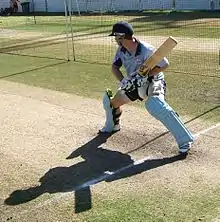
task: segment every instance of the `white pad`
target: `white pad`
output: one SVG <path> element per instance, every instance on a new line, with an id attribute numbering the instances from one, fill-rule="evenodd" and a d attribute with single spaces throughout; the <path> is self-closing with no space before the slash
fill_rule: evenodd
<path id="1" fill-rule="evenodd" d="M 109 96 L 107 92 L 105 92 L 103 99 L 103 107 L 105 111 L 106 117 L 105 126 L 99 131 L 104 132 L 109 132 L 109 133 L 113 131 L 114 127 L 113 114 Z"/>

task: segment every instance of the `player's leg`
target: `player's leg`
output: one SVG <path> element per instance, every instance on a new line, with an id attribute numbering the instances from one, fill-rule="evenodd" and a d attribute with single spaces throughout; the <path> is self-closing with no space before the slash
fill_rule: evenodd
<path id="1" fill-rule="evenodd" d="M 126 96 L 124 91 L 123 90 L 119 90 L 113 97 L 113 94 L 111 90 L 106 90 L 106 91 L 103 98 L 103 107 L 105 111 L 106 117 L 105 125 L 104 126 L 99 132 L 102 133 L 108 133 L 115 132 L 120 130 L 120 123 L 119 125 L 120 120 L 121 112 L 122 114 L 121 106 L 130 102 L 130 99 Z"/>
<path id="2" fill-rule="evenodd" d="M 164 96 L 164 89 L 165 89 L 163 80 L 155 81 L 153 80 L 148 89 L 148 98 L 145 104 L 145 106 L 149 113 L 157 119 L 164 124 L 165 127 L 169 130 L 176 140 L 179 147 L 179 152 L 181 153 L 185 153 L 189 150 L 194 139 L 192 134 L 191 133 L 186 127 L 177 114 L 169 104 L 165 101 Z"/>
<path id="3" fill-rule="evenodd" d="M 135 85 L 131 84 L 131 87 L 120 89 L 118 91 L 115 96 L 113 96 L 111 91 L 107 90 L 103 98 L 103 106 L 105 110 L 106 114 L 106 119 L 105 126 L 99 131 L 102 132 L 111 132 L 120 130 L 119 119 L 120 116 L 122 112 L 121 107 L 123 105 L 136 100 L 144 100 L 140 96 L 139 89 L 140 88 Z M 145 87 L 141 87 L 141 91 L 145 91 L 145 96 L 146 94 L 147 85 L 143 86 Z"/>

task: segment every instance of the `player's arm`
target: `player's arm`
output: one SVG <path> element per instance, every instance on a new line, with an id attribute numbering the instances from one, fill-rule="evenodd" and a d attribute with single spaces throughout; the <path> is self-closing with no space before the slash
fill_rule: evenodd
<path id="1" fill-rule="evenodd" d="M 124 77 L 121 71 L 120 72 L 120 67 L 116 66 L 118 65 L 112 64 L 112 72 L 113 74 L 116 78 L 118 80 L 121 82 Z"/>
<path id="2" fill-rule="evenodd" d="M 111 70 L 113 74 L 116 78 L 117 80 L 121 82 L 124 78 L 124 76 L 120 69 L 122 66 L 122 61 L 120 57 L 120 47 L 117 51 L 112 64 Z"/>

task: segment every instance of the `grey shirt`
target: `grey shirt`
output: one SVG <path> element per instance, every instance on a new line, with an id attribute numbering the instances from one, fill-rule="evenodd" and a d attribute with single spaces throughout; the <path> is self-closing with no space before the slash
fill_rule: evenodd
<path id="1" fill-rule="evenodd" d="M 155 47 L 147 43 L 142 41 L 136 40 L 138 43 L 137 49 L 135 53 L 131 53 L 126 50 L 123 46 L 118 48 L 118 49 L 115 55 L 113 62 L 114 65 L 120 68 L 123 66 L 125 68 L 127 75 L 128 78 L 131 78 L 138 69 L 144 62 L 144 61 L 150 57 L 155 50 Z M 162 67 L 169 64 L 167 58 L 163 58 L 159 64 L 157 64 L 157 66 Z M 155 76 L 153 77 L 156 79 L 163 79 L 164 77 L 164 75 L 162 71 Z"/>

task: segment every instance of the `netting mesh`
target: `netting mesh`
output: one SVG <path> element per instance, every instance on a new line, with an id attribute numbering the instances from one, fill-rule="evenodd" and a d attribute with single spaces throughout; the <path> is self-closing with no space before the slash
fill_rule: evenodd
<path id="1" fill-rule="evenodd" d="M 220 23 L 219 11 L 176 11 L 175 8 L 194 8 L 200 6 L 204 8 L 210 9 L 210 1 L 201 1 L 199 6 L 196 2 L 185 0 L 159 0 L 155 1 L 135 0 L 118 1 L 114 0 L 77 0 L 53 1 L 54 5 L 52 7 L 52 1 L 47 0 L 43 6 L 48 11 L 58 9 L 58 2 L 60 2 L 59 6 L 62 13 L 58 16 L 49 16 L 47 13 L 42 16 L 13 16 L 1 17 L 0 40 L 0 50 L 1 54 L 11 54 L 26 55 L 38 57 L 61 59 L 73 58 L 78 61 L 106 64 L 110 64 L 114 55 L 116 49 L 116 45 L 113 39 L 108 36 L 114 23 L 121 20 L 128 21 L 134 28 L 136 37 L 149 43 L 157 47 L 170 35 L 174 36 L 180 42 L 170 56 L 172 64 L 171 68 L 179 72 L 183 72 L 198 73 L 197 68 L 201 69 L 205 75 L 218 75 L 219 67 Z M 72 15 L 65 18 L 64 1 L 68 8 L 67 13 Z M 40 9 L 40 2 L 34 0 L 35 7 Z M 220 7 L 219 2 L 214 1 L 215 8 Z M 161 9 L 156 12 L 149 9 Z M 193 61 L 194 67 L 189 66 Z"/>
<path id="2" fill-rule="evenodd" d="M 136 1 L 132 0 L 66 0 L 62 1 L 58 0 L 34 0 L 36 9 L 48 12 L 28 14 L 21 16 L 0 16 L 0 79 L 28 72 L 33 78 L 40 73 L 40 85 L 48 87 L 55 80 L 55 89 L 59 88 L 59 81 L 66 78 L 65 86 L 60 88 L 73 88 L 76 80 L 70 81 L 69 73 L 74 75 L 76 71 L 66 64 L 67 59 L 78 61 L 73 66 L 81 70 L 84 63 L 88 63 L 85 73 L 90 73 L 90 64 L 93 63 L 100 72 L 98 77 L 101 81 L 106 78 L 110 78 L 111 74 L 102 74 L 102 66 L 98 64 L 106 64 L 110 67 L 117 48 L 114 38 L 108 36 L 114 23 L 120 21 L 127 21 L 133 26 L 136 38 L 144 40 L 157 47 L 169 36 L 173 36 L 178 40 L 178 44 L 168 56 L 170 65 L 166 72 L 167 83 L 172 85 L 167 92 L 168 101 L 179 110 L 183 110 L 187 114 L 190 107 L 199 115 L 210 110 L 219 110 L 220 104 L 220 56 L 219 52 L 220 46 L 220 26 L 219 1 L 214 0 L 213 2 L 200 0 L 200 5 L 198 1 L 180 0 L 162 0 L 147 1 L 143 0 Z M 88 95 L 101 90 L 98 85 L 94 85 Z M 209 9 L 206 11 L 185 11 L 181 9 Z M 24 82 L 29 82 L 27 75 L 20 75 Z M 59 71 L 50 67 L 63 64 Z M 47 13 L 60 10 L 59 14 Z M 65 3 L 68 9 L 65 14 L 64 7 Z M 29 8 L 34 9 L 33 5 Z"/>
<path id="3" fill-rule="evenodd" d="M 220 23 L 219 18 L 216 18 L 214 14 L 203 13 L 199 12 L 181 12 L 169 11 L 151 12 L 136 13 L 118 13 L 107 15 L 105 14 L 73 16 L 73 24 L 75 28 L 74 35 L 74 42 L 76 50 L 76 59 L 79 61 L 83 61 L 101 63 L 110 63 L 116 50 L 116 45 L 113 38 L 107 36 L 111 31 L 112 24 L 120 20 L 128 21 L 133 27 L 135 31 L 135 36 L 139 39 L 144 40 L 157 47 L 170 35 L 174 36 L 179 41 L 178 45 L 169 57 L 174 61 L 172 64 L 172 68 L 183 72 L 198 73 L 197 68 L 201 68 L 211 75 L 218 75 L 219 63 Z M 193 62 L 194 66 L 189 66 Z"/>
<path id="4" fill-rule="evenodd" d="M 67 54 L 66 39 L 65 16 L 58 16 L 50 17 L 44 16 L 35 18 L 32 16 L 12 16 L 10 17 L 2 17 L 2 24 L 0 32 L 0 40 L 1 38 L 0 47 L 0 53 L 11 54 L 28 55 L 32 56 L 54 58 L 65 59 Z"/>

